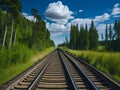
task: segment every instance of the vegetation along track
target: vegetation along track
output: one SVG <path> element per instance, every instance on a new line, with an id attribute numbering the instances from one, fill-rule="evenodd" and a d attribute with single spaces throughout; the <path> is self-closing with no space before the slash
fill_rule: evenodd
<path id="1" fill-rule="evenodd" d="M 43 60 L 37 64 L 28 72 L 22 77 L 17 80 L 16 81 L 11 83 L 5 89 L 5 85 L 4 84 L 1 88 L 1 90 L 21 90 L 25 89 L 30 90 L 41 90 L 45 89 L 58 90 L 58 89 L 63 90 L 76 90 L 80 89 L 84 90 L 88 89 L 86 90 L 120 90 L 120 85 L 119 85 L 115 82 L 99 71 L 87 64 L 81 60 L 80 60 L 73 56 L 68 54 L 67 53 L 60 50 L 55 50 L 54 52 L 49 55 Z"/>

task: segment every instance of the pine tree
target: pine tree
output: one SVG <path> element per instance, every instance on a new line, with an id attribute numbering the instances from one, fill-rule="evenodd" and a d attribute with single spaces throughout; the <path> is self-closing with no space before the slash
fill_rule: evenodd
<path id="1" fill-rule="evenodd" d="M 83 50 L 85 46 L 85 42 L 84 44 L 85 41 L 84 38 L 85 40 L 84 28 L 85 27 L 81 24 L 80 28 L 79 41 L 79 49 Z"/>
<path id="2" fill-rule="evenodd" d="M 94 28 L 94 23 L 95 22 L 91 21 L 91 26 L 89 32 L 89 39 L 90 47 L 89 48 L 93 50 L 96 50 L 98 47 L 98 33 L 95 27 Z"/>
<path id="3" fill-rule="evenodd" d="M 86 22 L 85 29 L 85 49 L 88 50 L 89 48 L 89 34 L 87 26 L 87 24 Z"/>
<path id="4" fill-rule="evenodd" d="M 65 38 L 65 43 L 67 48 L 70 46 L 68 45 L 69 43 L 67 35 Z"/>
<path id="5" fill-rule="evenodd" d="M 108 47 L 111 52 L 112 49 L 112 36 L 113 38 L 112 33 L 112 28 L 110 23 L 109 28 L 109 40 L 110 38 L 109 43 L 109 47 Z"/>
<path id="6" fill-rule="evenodd" d="M 103 32 L 101 35 L 101 39 L 104 40 Z"/>
<path id="7" fill-rule="evenodd" d="M 73 29 L 73 25 L 71 25 L 70 36 L 70 40 L 69 47 L 72 49 L 74 49 L 74 42 L 73 44 L 74 40 L 73 37 L 74 39 L 74 33 L 73 35 L 74 30 Z"/>
<path id="8" fill-rule="evenodd" d="M 108 25 L 106 23 L 105 34 L 105 46 L 107 50 L 108 48 Z"/>
<path id="9" fill-rule="evenodd" d="M 114 24 L 114 28 L 115 34 L 116 39 L 119 40 L 120 38 L 120 21 L 118 21 L 116 20 Z"/>
<path id="10" fill-rule="evenodd" d="M 109 28 L 109 38 L 111 42 L 112 39 L 112 28 L 110 23 Z"/>

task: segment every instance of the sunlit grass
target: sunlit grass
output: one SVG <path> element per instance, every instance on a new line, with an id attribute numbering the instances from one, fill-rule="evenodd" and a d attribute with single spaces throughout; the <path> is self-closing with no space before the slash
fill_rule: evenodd
<path id="1" fill-rule="evenodd" d="M 50 48 L 49 48 L 41 52 L 37 52 L 36 55 L 32 55 L 33 59 L 32 57 L 31 60 L 27 60 L 29 61 L 21 64 L 18 64 L 20 63 L 13 65 L 12 65 L 9 67 L 5 69 L 6 68 L 0 68 L 0 85 L 11 79 L 25 70 L 37 62 L 37 61 L 42 59 L 43 58 L 55 49 L 56 48 L 52 47 Z M 36 57 L 38 58 L 35 58 Z"/>
<path id="2" fill-rule="evenodd" d="M 0 85 L 4 83 L 14 77 L 19 74 L 26 69 L 34 64 L 34 62 L 33 61 L 29 61 L 29 62 L 23 64 L 19 64 L 13 65 L 8 68 L 4 69 L 1 70 L 1 67 L 0 70 Z"/>
<path id="3" fill-rule="evenodd" d="M 66 50 L 73 54 L 80 58 L 81 58 L 87 62 L 88 63 L 92 65 L 100 70 L 104 72 L 116 80 L 120 83 L 120 53 L 118 52 L 103 52 L 89 51 L 82 51 L 70 50 Z"/>

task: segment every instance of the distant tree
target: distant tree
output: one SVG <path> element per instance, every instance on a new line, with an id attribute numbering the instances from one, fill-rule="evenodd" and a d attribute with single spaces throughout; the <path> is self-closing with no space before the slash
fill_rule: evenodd
<path id="1" fill-rule="evenodd" d="M 114 24 L 114 28 L 115 34 L 116 39 L 119 40 L 120 38 L 120 21 L 118 21 L 116 20 Z"/>
<path id="2" fill-rule="evenodd" d="M 109 28 L 109 36 L 110 42 L 112 39 L 113 35 L 112 31 L 112 27 L 110 23 Z"/>
<path id="3" fill-rule="evenodd" d="M 85 29 L 85 49 L 88 50 L 89 48 L 89 34 L 87 26 L 87 24 L 86 22 Z"/>
<path id="4" fill-rule="evenodd" d="M 78 39 L 79 35 L 78 24 L 75 26 L 74 27 L 74 42 L 75 46 L 74 44 L 74 49 L 78 49 L 79 45 L 78 44 Z"/>
<path id="5" fill-rule="evenodd" d="M 110 23 L 109 28 L 109 40 L 110 38 L 108 45 L 109 43 L 108 48 L 111 52 L 112 48 L 112 36 L 113 38 L 112 27 Z"/>
<path id="6" fill-rule="evenodd" d="M 113 28 L 115 33 L 114 33 L 113 37 L 114 39 L 112 43 L 112 47 L 114 51 L 120 51 L 120 45 L 119 47 L 120 43 L 120 20 L 116 20 L 114 24 L 114 27 Z"/>
<path id="7" fill-rule="evenodd" d="M 107 50 L 108 48 L 108 25 L 106 23 L 105 34 L 105 46 Z"/>
<path id="8" fill-rule="evenodd" d="M 78 38 L 79 34 L 78 25 L 74 26 L 76 25 L 71 25 L 70 36 L 69 48 L 73 49 L 77 49 L 78 47 Z"/>
<path id="9" fill-rule="evenodd" d="M 101 35 L 101 39 L 104 40 L 103 32 Z"/>
<path id="10" fill-rule="evenodd" d="M 89 31 L 89 46 L 90 44 L 89 48 L 93 50 L 96 50 L 98 47 L 98 33 L 95 27 L 94 28 L 94 23 L 95 22 L 91 21 L 91 25 Z"/>
<path id="11" fill-rule="evenodd" d="M 70 46 L 69 45 L 68 37 L 66 35 L 65 39 L 66 47 Z"/>
<path id="12" fill-rule="evenodd" d="M 73 32 L 74 30 L 73 29 L 73 25 L 71 25 L 70 35 L 70 39 L 69 48 L 73 49 L 74 45 L 73 40 L 74 42 L 73 38 L 74 38 Z"/>
<path id="13" fill-rule="evenodd" d="M 35 20 L 38 15 L 38 10 L 34 8 L 33 9 L 32 7 L 31 12 L 34 17 L 33 21 L 35 21 Z"/>
<path id="14" fill-rule="evenodd" d="M 79 49 L 83 49 L 81 50 L 85 49 L 85 32 L 84 27 L 81 23 L 80 28 L 79 41 Z"/>

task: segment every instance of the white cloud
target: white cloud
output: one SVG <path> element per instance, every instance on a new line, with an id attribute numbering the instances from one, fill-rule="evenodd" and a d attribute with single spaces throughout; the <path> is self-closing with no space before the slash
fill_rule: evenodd
<path id="1" fill-rule="evenodd" d="M 102 32 L 105 30 L 106 24 L 101 24 L 97 25 L 96 29 L 97 27 L 97 31 L 98 29 L 101 33 Z"/>
<path id="2" fill-rule="evenodd" d="M 118 3 L 117 3 L 113 6 L 115 7 L 119 7 L 120 4 Z"/>
<path id="3" fill-rule="evenodd" d="M 56 32 L 63 31 L 65 28 L 65 26 L 61 24 L 53 23 L 49 25 L 48 28 L 50 31 L 58 31 Z"/>
<path id="4" fill-rule="evenodd" d="M 51 34 L 51 37 L 54 37 L 65 33 L 69 33 L 69 29 L 70 30 L 67 24 L 67 26 L 66 26 L 62 24 L 52 23 L 51 24 L 47 23 L 48 26 L 47 27 Z"/>
<path id="5" fill-rule="evenodd" d="M 96 26 L 97 31 L 98 29 L 99 40 L 102 40 L 101 35 L 102 33 L 104 38 L 105 34 L 105 32 L 106 24 L 100 24 Z"/>
<path id="6" fill-rule="evenodd" d="M 58 2 L 50 3 L 45 12 L 45 16 L 49 19 L 58 23 L 64 23 L 62 24 L 68 23 L 66 22 L 70 19 L 73 19 L 75 17 L 72 16 L 73 12 L 69 10 L 68 6 L 64 5 L 63 5 L 61 1 L 56 1 Z"/>
<path id="7" fill-rule="evenodd" d="M 118 3 L 116 4 L 115 4 L 111 14 L 111 15 L 115 16 L 114 15 L 120 14 L 120 4 Z"/>
<path id="8" fill-rule="evenodd" d="M 83 12 L 83 10 L 79 10 L 79 12 Z"/>
<path id="9" fill-rule="evenodd" d="M 78 24 L 80 30 L 80 26 L 81 24 L 85 25 L 87 23 L 89 29 L 91 22 L 92 19 L 88 18 L 78 18 L 73 20 L 72 19 L 71 24 L 76 25 Z"/>
<path id="10" fill-rule="evenodd" d="M 85 23 L 90 24 L 92 19 L 88 18 L 83 19 L 85 18 L 78 18 L 71 21 L 71 23 L 75 25 L 78 24 L 87 24 Z"/>
<path id="11" fill-rule="evenodd" d="M 95 16 L 95 17 L 94 21 L 99 22 L 104 22 L 105 20 L 109 20 L 110 16 L 108 13 L 104 13 L 104 14 L 99 16 Z"/>
<path id="12" fill-rule="evenodd" d="M 34 16 L 30 15 L 26 14 L 28 13 L 23 12 L 22 15 L 27 19 L 31 21 L 36 22 L 36 18 Z"/>
<path id="13" fill-rule="evenodd" d="M 99 40 L 102 40 L 101 35 L 102 33 L 105 39 L 105 32 L 106 24 L 103 23 L 98 25 L 97 24 L 96 28 L 98 31 L 99 36 Z M 114 24 L 112 23 L 111 25 L 113 29 Z M 109 25 L 108 23 L 108 29 L 109 27 L 110 23 Z"/>
<path id="14" fill-rule="evenodd" d="M 79 25 L 84 24 L 85 26 L 86 22 L 89 28 L 90 26 L 90 24 L 92 19 L 86 18 L 85 19 L 81 18 L 76 18 L 78 19 L 75 19 L 65 25 L 56 23 L 51 23 L 50 25 L 47 21 L 46 26 L 47 27 L 51 34 L 51 36 L 52 38 L 57 36 L 60 35 L 65 34 L 69 34 L 70 32 L 71 24 L 75 25 L 79 24 L 77 25 L 81 26 Z"/>
<path id="15" fill-rule="evenodd" d="M 118 17 L 120 17 L 120 15 L 116 15 L 112 16 L 117 18 Z"/>

